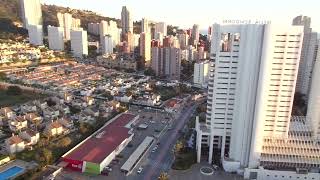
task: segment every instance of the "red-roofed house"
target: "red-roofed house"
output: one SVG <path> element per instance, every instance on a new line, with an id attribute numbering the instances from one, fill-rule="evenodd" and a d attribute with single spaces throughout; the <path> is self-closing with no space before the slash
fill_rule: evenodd
<path id="1" fill-rule="evenodd" d="M 133 134 L 130 133 L 131 128 L 130 127 L 139 117 L 128 113 L 124 113 L 116 117 L 106 124 L 96 132 L 65 154 L 62 158 L 64 162 L 68 163 L 67 168 L 77 171 L 82 172 L 93 174 L 100 174 L 104 167 L 108 166 L 113 159 L 125 148 L 128 143 L 132 140 Z"/>
<path id="2" fill-rule="evenodd" d="M 11 154 L 15 154 L 14 153 L 23 151 L 25 149 L 25 145 L 23 140 L 18 136 L 17 135 L 13 135 L 13 136 L 5 140 L 5 143 L 7 151 Z"/>
<path id="3" fill-rule="evenodd" d="M 46 126 L 45 133 L 50 136 L 55 136 L 59 135 L 63 133 L 63 128 L 62 124 L 61 124 L 57 121 L 55 121 L 50 123 Z"/>

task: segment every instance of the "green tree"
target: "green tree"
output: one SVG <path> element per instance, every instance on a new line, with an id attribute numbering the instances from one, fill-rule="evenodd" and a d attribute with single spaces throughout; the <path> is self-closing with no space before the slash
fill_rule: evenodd
<path id="1" fill-rule="evenodd" d="M 178 141 L 175 146 L 174 149 L 175 153 L 177 153 L 181 152 L 184 147 L 183 143 L 180 141 Z"/>
<path id="2" fill-rule="evenodd" d="M 52 151 L 46 148 L 42 148 L 44 149 L 41 149 L 39 153 L 36 154 L 36 160 L 41 163 L 47 165 L 47 164 L 51 164 L 52 162 L 53 156 Z"/>
<path id="3" fill-rule="evenodd" d="M 0 81 L 6 81 L 7 79 L 6 74 L 2 72 L 0 72 Z M 1 64 L 0 63 L 0 65 L 1 65 Z"/>
<path id="4" fill-rule="evenodd" d="M 72 141 L 69 137 L 65 137 L 63 138 L 59 141 L 59 145 L 62 147 L 64 147 L 64 148 L 69 146 L 72 142 Z"/>
<path id="5" fill-rule="evenodd" d="M 18 86 L 9 86 L 7 89 L 6 93 L 8 94 L 6 95 L 14 96 L 23 94 L 22 93 L 22 91 L 20 87 Z"/>
<path id="6" fill-rule="evenodd" d="M 155 76 L 156 75 L 153 69 L 149 68 L 144 71 L 144 75 L 149 76 Z"/>

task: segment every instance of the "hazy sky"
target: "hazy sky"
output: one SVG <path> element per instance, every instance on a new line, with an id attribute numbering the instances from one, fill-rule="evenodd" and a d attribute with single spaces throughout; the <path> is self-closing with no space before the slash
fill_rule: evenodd
<path id="1" fill-rule="evenodd" d="M 238 19 L 265 20 L 271 20 L 273 24 L 290 24 L 293 18 L 298 15 L 305 15 L 312 18 L 312 23 L 311 25 L 314 30 L 320 32 L 320 4 L 319 0 L 235 0 L 42 0 L 43 3 L 52 4 L 79 9 L 84 9 L 93 11 L 106 16 L 120 18 L 121 8 L 125 4 L 131 11 L 135 21 L 140 20 L 143 16 L 150 20 L 167 22 L 167 24 L 177 25 L 182 28 L 186 28 L 190 27 L 194 24 L 200 24 L 200 29 L 207 29 L 207 27 L 215 22 L 220 22 L 224 20 L 230 19 L 234 20 Z"/>

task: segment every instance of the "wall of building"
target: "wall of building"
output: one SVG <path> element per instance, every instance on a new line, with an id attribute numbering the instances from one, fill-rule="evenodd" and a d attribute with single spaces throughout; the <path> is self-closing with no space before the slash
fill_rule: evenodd
<path id="1" fill-rule="evenodd" d="M 266 180 L 319 180 L 320 178 L 320 174 L 318 173 L 317 173 L 297 174 L 295 171 L 282 171 L 272 170 L 268 170 L 262 168 L 258 169 L 245 169 L 244 176 L 245 179 L 249 179 Z"/>

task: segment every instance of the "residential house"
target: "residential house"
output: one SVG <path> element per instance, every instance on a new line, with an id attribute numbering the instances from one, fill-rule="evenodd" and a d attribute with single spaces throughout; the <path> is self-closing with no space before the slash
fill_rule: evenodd
<path id="1" fill-rule="evenodd" d="M 89 106 L 93 105 L 94 101 L 94 99 L 92 97 L 86 96 L 84 98 L 85 103 L 86 101 L 87 106 Z"/>
<path id="2" fill-rule="evenodd" d="M 25 140 L 25 145 L 33 145 L 37 144 L 40 138 L 40 136 L 39 132 L 37 132 L 29 129 L 20 133 L 19 134 L 20 137 L 24 140 Z"/>
<path id="3" fill-rule="evenodd" d="M 61 125 L 58 121 L 54 121 L 50 123 L 46 126 L 45 133 L 50 136 L 56 136 L 62 134 L 63 134 L 64 129 L 62 125 L 62 123 Z"/>
<path id="4" fill-rule="evenodd" d="M 64 128 L 68 129 L 72 129 L 74 126 L 73 121 L 69 119 L 63 117 L 63 118 L 58 119 L 58 121 Z"/>
<path id="5" fill-rule="evenodd" d="M 35 104 L 31 103 L 28 103 L 24 104 L 20 106 L 21 110 L 22 113 L 27 114 L 25 113 L 36 112 L 37 110 L 37 108 Z"/>
<path id="6" fill-rule="evenodd" d="M 10 120 L 9 123 L 9 127 L 11 131 L 15 132 L 20 131 L 26 128 L 27 128 L 28 123 L 27 122 L 27 121 L 24 117 L 20 116 L 16 117 L 14 120 Z"/>
<path id="7" fill-rule="evenodd" d="M 37 100 L 33 102 L 35 103 L 34 104 L 42 110 L 46 109 L 48 106 L 46 101 L 40 102 L 42 101 Z"/>
<path id="8" fill-rule="evenodd" d="M 5 140 L 6 151 L 7 149 L 8 153 L 13 154 L 17 152 L 20 152 L 24 150 L 25 149 L 25 145 L 23 140 L 18 136 L 17 135 L 13 135 L 13 136 Z"/>
<path id="9" fill-rule="evenodd" d="M 24 114 L 24 119 L 26 119 L 29 123 L 30 121 L 30 124 L 38 125 L 39 124 L 42 122 L 42 117 L 34 113 L 29 113 L 25 115 Z"/>
<path id="10" fill-rule="evenodd" d="M 68 93 L 64 93 L 64 101 L 68 103 L 71 102 L 73 98 L 71 94 Z"/>
<path id="11" fill-rule="evenodd" d="M 6 107 L 2 108 L 0 110 L 0 115 L 4 116 L 9 119 L 13 119 L 15 115 L 15 113 L 10 109 L 12 108 Z"/>

